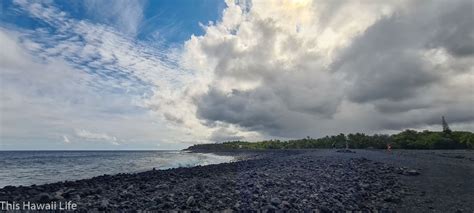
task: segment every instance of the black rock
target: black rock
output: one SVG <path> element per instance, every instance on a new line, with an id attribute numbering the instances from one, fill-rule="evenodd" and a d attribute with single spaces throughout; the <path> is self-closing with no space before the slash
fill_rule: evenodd
<path id="1" fill-rule="evenodd" d="M 16 189 L 16 187 L 14 186 L 9 185 L 7 186 L 6 186 L 2 189 L 8 191 L 12 191 Z"/>
<path id="2" fill-rule="evenodd" d="M 347 149 L 340 149 L 335 152 L 346 153 L 355 153 L 357 152 Z"/>
<path id="3" fill-rule="evenodd" d="M 160 185 L 156 185 L 155 188 L 159 190 L 168 190 L 169 188 L 170 187 L 166 184 L 158 184 Z"/>
<path id="4" fill-rule="evenodd" d="M 393 196 L 390 196 L 386 198 L 385 197 L 384 201 L 389 202 L 396 203 L 400 203 L 401 201 L 401 199 L 397 197 Z"/>
<path id="5" fill-rule="evenodd" d="M 109 201 L 107 199 L 103 199 L 102 201 L 101 199 L 99 210 L 104 211 L 102 210 L 106 210 L 109 206 Z"/>
<path id="6" fill-rule="evenodd" d="M 41 203 L 45 203 L 49 202 L 53 199 L 52 196 L 48 195 L 50 194 L 44 193 L 40 193 L 40 194 L 36 196 L 34 200 Z"/>
<path id="7" fill-rule="evenodd" d="M 407 171 L 406 172 L 405 174 L 409 176 L 416 176 L 420 174 L 417 170 L 412 169 Z"/>
<path id="8" fill-rule="evenodd" d="M 275 206 L 277 206 L 283 202 L 278 198 L 274 197 L 275 198 L 271 198 L 270 203 Z"/>
<path id="9" fill-rule="evenodd" d="M 186 202 L 186 205 L 191 206 L 193 206 L 195 204 L 195 200 L 193 196 L 192 196 L 188 197 L 188 198 Z"/>
<path id="10" fill-rule="evenodd" d="M 282 200 L 281 205 L 288 208 L 289 207 L 291 207 L 291 204 L 287 201 L 283 201 Z"/>

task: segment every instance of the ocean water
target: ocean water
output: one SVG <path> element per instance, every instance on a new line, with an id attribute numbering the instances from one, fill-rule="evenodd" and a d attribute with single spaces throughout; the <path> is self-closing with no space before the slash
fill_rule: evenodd
<path id="1" fill-rule="evenodd" d="M 0 151 L 0 188 L 8 185 L 12 185 L 16 186 L 20 185 L 27 186 L 34 184 L 40 184 L 57 182 L 59 181 L 83 179 L 105 174 L 130 173 L 139 172 L 154 169 L 164 169 L 180 167 L 187 167 L 220 163 L 233 161 L 235 157 L 198 153 L 190 153 L 179 151 Z"/>

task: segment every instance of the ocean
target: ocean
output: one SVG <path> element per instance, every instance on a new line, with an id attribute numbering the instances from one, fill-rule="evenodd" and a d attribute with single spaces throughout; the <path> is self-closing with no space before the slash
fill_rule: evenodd
<path id="1" fill-rule="evenodd" d="M 235 157 L 198 153 L 191 153 L 180 151 L 0 151 L 0 188 L 8 185 L 12 185 L 16 186 L 20 185 L 27 186 L 34 184 L 38 185 L 42 184 L 68 180 L 75 180 L 94 177 L 105 174 L 132 173 L 155 169 L 164 169 L 180 167 L 187 167 L 220 163 L 233 161 Z"/>

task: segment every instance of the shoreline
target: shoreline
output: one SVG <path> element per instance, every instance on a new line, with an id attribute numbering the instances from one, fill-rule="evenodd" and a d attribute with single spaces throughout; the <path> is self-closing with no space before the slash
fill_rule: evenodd
<path id="1" fill-rule="evenodd" d="M 0 188 L 7 186 L 26 186 L 47 184 L 64 181 L 72 181 L 91 178 L 105 174 L 110 175 L 121 173 L 137 173 L 152 170 L 153 168 L 162 170 L 165 169 L 183 167 L 191 167 L 199 165 L 217 164 L 217 163 L 234 161 L 236 159 L 232 156 L 218 155 L 210 153 L 192 153 L 179 150 L 165 151 L 158 151 L 155 150 L 151 151 L 45 151 L 26 152 L 20 151 L 7 151 L 0 154 L 0 183 Z"/>
<path id="2" fill-rule="evenodd" d="M 203 152 L 237 157 L 238 161 L 233 162 L 192 167 L 184 167 L 127 174 L 105 175 L 74 181 L 69 181 L 26 187 L 5 187 L 0 190 L 0 201 L 64 202 L 69 201 L 76 203 L 80 211 L 93 210 L 226 210 L 317 210 L 326 211 L 358 210 L 421 211 L 468 211 L 474 209 L 474 205 L 466 201 L 472 193 L 472 180 L 468 179 L 472 173 L 474 157 L 470 151 L 455 152 L 450 158 L 450 151 L 413 151 L 401 150 L 390 153 L 378 150 L 355 150 L 355 153 L 339 153 L 334 150 L 276 150 L 251 152 L 245 150 L 237 152 Z M 436 180 L 431 174 L 446 175 L 445 179 Z M 471 171 L 465 175 L 456 173 L 457 169 Z M 409 175 L 408 170 L 415 170 L 418 174 Z M 452 178 L 446 168 L 457 176 Z"/>

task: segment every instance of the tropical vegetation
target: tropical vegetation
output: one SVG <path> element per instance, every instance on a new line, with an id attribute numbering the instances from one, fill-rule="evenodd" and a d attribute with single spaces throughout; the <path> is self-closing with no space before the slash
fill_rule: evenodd
<path id="1" fill-rule="evenodd" d="M 308 137 L 302 139 L 281 141 L 283 140 L 269 140 L 256 142 L 238 141 L 230 141 L 221 143 L 203 144 L 192 145 L 188 150 L 208 150 L 212 151 L 242 149 L 303 149 L 326 148 L 346 148 L 365 149 L 369 148 L 378 149 L 385 149 L 389 146 L 394 149 L 474 149 L 474 133 L 465 131 L 452 131 L 448 128 L 441 131 L 424 131 L 406 130 L 399 133 L 390 135 L 382 134 L 367 135 L 363 133 L 347 134 L 349 135 L 342 134 L 322 137 L 317 139 Z"/>

